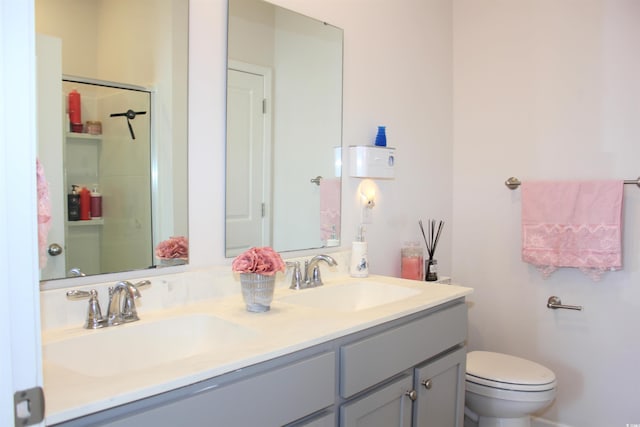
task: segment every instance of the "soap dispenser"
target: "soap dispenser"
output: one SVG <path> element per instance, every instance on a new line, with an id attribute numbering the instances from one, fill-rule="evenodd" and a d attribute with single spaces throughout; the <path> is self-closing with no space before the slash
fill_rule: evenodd
<path id="1" fill-rule="evenodd" d="M 80 220 L 80 196 L 76 190 L 80 187 L 77 185 L 72 185 L 72 190 L 67 196 L 68 200 L 67 201 L 67 205 L 68 221 L 76 221 Z"/>
<path id="2" fill-rule="evenodd" d="M 367 243 L 364 236 L 364 227 L 360 225 L 357 232 L 355 241 L 352 242 L 352 247 L 350 269 L 350 275 L 353 277 L 368 277 L 369 271 L 367 248 Z"/>

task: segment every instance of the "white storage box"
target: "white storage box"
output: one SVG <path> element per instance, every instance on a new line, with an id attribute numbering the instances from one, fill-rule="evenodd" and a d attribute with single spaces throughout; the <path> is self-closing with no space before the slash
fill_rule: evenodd
<path id="1" fill-rule="evenodd" d="M 392 179 L 395 175 L 395 148 L 372 146 L 349 146 L 349 166 L 350 176 L 364 178 L 379 178 Z"/>

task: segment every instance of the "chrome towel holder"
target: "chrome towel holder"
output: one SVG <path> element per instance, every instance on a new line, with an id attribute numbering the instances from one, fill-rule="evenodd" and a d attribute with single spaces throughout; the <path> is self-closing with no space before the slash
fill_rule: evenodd
<path id="1" fill-rule="evenodd" d="M 547 302 L 547 307 L 551 309 L 566 309 L 582 311 L 583 310 L 583 306 L 570 305 L 566 305 L 562 304 L 561 300 L 559 297 L 555 296 L 550 296 Z"/>
<path id="2" fill-rule="evenodd" d="M 317 184 L 315 185 L 320 186 L 320 183 L 323 178 L 322 176 L 316 176 L 315 178 L 311 178 L 310 181 L 310 183 Z"/>
<path id="3" fill-rule="evenodd" d="M 521 182 L 518 178 L 514 177 L 509 177 L 504 183 L 509 189 L 514 190 L 518 188 L 521 184 Z M 640 177 L 639 177 L 635 180 L 624 180 L 624 184 L 629 185 L 634 184 L 640 187 Z"/>

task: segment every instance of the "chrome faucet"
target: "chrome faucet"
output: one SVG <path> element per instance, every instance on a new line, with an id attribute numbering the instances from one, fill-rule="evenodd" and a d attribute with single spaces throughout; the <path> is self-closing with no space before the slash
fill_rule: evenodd
<path id="1" fill-rule="evenodd" d="M 298 261 L 286 263 L 287 267 L 293 267 L 290 289 L 294 289 L 299 290 L 323 285 L 320 274 L 320 271 L 318 263 L 322 261 L 326 262 L 329 266 L 336 266 L 337 264 L 334 258 L 328 255 L 317 255 L 309 260 L 305 261 L 304 273 L 301 271 L 300 262 Z"/>
<path id="2" fill-rule="evenodd" d="M 139 320 L 134 300 L 141 296 L 138 288 L 148 286 L 152 283 L 148 279 L 134 284 L 127 281 L 118 282 L 115 286 L 109 288 L 109 303 L 106 317 L 102 316 L 100 305 L 98 299 L 98 292 L 94 289 L 89 291 L 77 290 L 71 290 L 66 293 L 67 298 L 71 300 L 89 299 L 89 304 L 87 312 L 87 317 L 84 327 L 88 329 L 96 329 L 109 326 L 114 326 Z"/>
<path id="3" fill-rule="evenodd" d="M 109 302 L 107 312 L 107 322 L 108 326 L 115 326 L 124 323 L 133 322 L 139 320 L 134 300 L 142 296 L 139 291 L 139 287 L 147 286 L 151 284 L 149 280 L 144 280 L 135 284 L 125 281 L 118 282 L 115 286 L 109 288 Z"/>
<path id="4" fill-rule="evenodd" d="M 305 262 L 304 275 L 304 279 L 305 287 L 313 287 L 322 286 L 323 284 L 320 273 L 320 269 L 318 264 L 321 260 L 325 262 L 330 266 L 336 266 L 337 262 L 331 256 L 327 255 L 320 254 L 313 257 L 309 260 Z"/>

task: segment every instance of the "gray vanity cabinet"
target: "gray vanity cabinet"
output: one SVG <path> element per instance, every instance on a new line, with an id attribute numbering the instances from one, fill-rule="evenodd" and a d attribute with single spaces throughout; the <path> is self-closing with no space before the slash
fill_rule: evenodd
<path id="1" fill-rule="evenodd" d="M 340 427 L 370 426 L 461 427 L 464 405 L 464 375 L 466 351 L 464 345 L 467 329 L 467 305 L 457 304 L 426 316 L 348 344 L 340 348 L 340 394 L 346 401 L 340 408 Z M 402 374 L 400 379 L 388 383 L 389 379 Z"/>
<path id="2" fill-rule="evenodd" d="M 466 350 L 463 346 L 411 370 L 389 383 L 378 387 L 361 397 L 342 405 L 340 412 L 340 427 L 346 427 L 463 427 L 464 395 L 464 378 Z"/>
<path id="3" fill-rule="evenodd" d="M 414 389 L 417 393 L 417 397 L 414 403 L 414 427 L 463 427 L 466 360 L 466 348 L 460 348 L 414 369 Z"/>
<path id="4" fill-rule="evenodd" d="M 463 298 L 419 312 L 414 313 L 302 350 L 178 389 L 57 425 L 67 427 L 93 425 L 116 427 L 166 426 L 277 427 L 462 427 L 464 404 L 465 343 L 467 330 L 467 308 Z"/>

